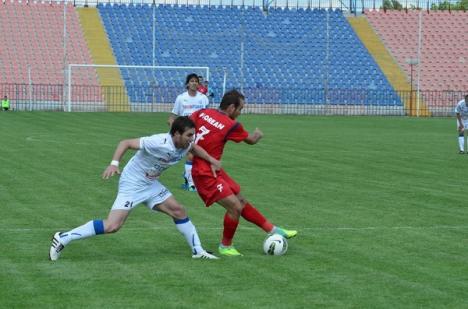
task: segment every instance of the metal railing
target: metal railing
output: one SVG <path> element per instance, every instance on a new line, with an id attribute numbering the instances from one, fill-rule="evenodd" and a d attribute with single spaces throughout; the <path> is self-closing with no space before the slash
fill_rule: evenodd
<path id="1" fill-rule="evenodd" d="M 323 115 L 369 115 L 452 116 L 455 104 L 468 94 L 468 90 L 458 91 L 449 90 L 443 91 L 419 91 L 419 97 L 415 91 L 397 91 L 395 100 L 395 92 L 391 90 L 345 89 L 295 89 L 265 88 L 245 88 L 244 92 L 248 103 L 245 109 L 245 113 L 266 114 L 300 114 Z M 0 84 L 0 96 L 7 95 L 10 100 L 12 110 L 19 111 L 45 111 L 100 112 L 112 111 L 157 112 L 170 112 L 177 95 L 186 89 L 173 87 L 159 87 L 135 86 L 131 88 L 119 86 L 82 86 L 74 85 L 70 105 L 63 85 L 17 84 Z M 217 107 L 222 93 L 215 94 L 211 99 L 213 107 Z M 289 102 L 286 98 L 292 98 Z"/>

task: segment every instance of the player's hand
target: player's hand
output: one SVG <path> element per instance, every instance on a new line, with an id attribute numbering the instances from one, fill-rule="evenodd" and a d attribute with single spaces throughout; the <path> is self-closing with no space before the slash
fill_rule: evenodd
<path id="1" fill-rule="evenodd" d="M 120 172 L 119 168 L 113 165 L 109 165 L 105 170 L 102 175 L 103 180 L 104 179 L 108 179 L 113 176 L 117 174 L 120 174 Z"/>
<path id="2" fill-rule="evenodd" d="M 264 135 L 262 131 L 258 128 L 257 127 L 253 133 L 258 139 L 261 139 L 263 136 Z"/>
<path id="3" fill-rule="evenodd" d="M 214 177 L 216 178 L 217 176 L 217 171 L 221 170 L 222 166 L 221 168 L 221 161 L 214 159 L 213 159 L 211 163 L 211 169 Z"/>
<path id="4" fill-rule="evenodd" d="M 459 125 L 459 132 L 462 133 L 463 132 L 465 128 L 464 129 L 464 125 Z"/>

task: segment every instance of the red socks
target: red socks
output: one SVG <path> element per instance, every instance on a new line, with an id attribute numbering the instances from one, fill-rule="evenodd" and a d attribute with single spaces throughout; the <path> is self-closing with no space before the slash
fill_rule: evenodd
<path id="1" fill-rule="evenodd" d="M 232 219 L 227 212 L 224 217 L 224 226 L 222 242 L 221 242 L 223 246 L 229 246 L 232 244 L 232 240 L 236 231 L 239 222 L 240 221 Z"/>
<path id="2" fill-rule="evenodd" d="M 258 210 L 249 203 L 247 203 L 244 207 L 241 213 L 241 216 L 248 221 L 253 223 L 260 227 L 261 228 L 266 232 L 268 233 L 272 231 L 274 227 Z"/>
<path id="3" fill-rule="evenodd" d="M 273 230 L 274 226 L 254 207 L 251 204 L 247 203 L 244 207 L 240 215 L 246 220 L 257 225 L 266 232 L 269 233 Z M 239 221 L 231 218 L 227 212 L 224 217 L 224 225 L 222 242 L 221 242 L 223 246 L 228 246 L 232 245 L 232 240 L 236 231 Z"/>

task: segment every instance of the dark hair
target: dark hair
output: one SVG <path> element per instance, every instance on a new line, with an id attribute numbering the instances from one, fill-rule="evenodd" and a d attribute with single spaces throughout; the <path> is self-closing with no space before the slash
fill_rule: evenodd
<path id="1" fill-rule="evenodd" d="M 190 80 L 193 78 L 197 78 L 196 79 L 199 84 L 199 76 L 197 74 L 193 73 L 192 73 L 188 75 L 187 74 L 185 85 L 188 85 Z"/>
<path id="2" fill-rule="evenodd" d="M 245 98 L 243 94 L 238 91 L 234 89 L 225 93 L 221 101 L 220 106 L 219 106 L 221 110 L 225 110 L 230 106 L 228 105 L 234 104 L 235 108 L 238 108 L 240 104 L 240 99 L 244 100 Z"/>
<path id="3" fill-rule="evenodd" d="M 171 126 L 170 133 L 171 136 L 174 136 L 176 132 L 177 132 L 182 135 L 187 129 L 195 128 L 195 125 L 193 121 L 187 116 L 178 116 L 173 122 Z"/>

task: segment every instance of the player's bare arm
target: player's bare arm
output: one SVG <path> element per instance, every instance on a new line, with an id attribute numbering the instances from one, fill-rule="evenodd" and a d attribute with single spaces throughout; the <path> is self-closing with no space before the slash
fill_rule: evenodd
<path id="1" fill-rule="evenodd" d="M 116 174 L 120 174 L 119 163 L 121 159 L 128 149 L 136 150 L 140 149 L 140 137 L 135 139 L 128 139 L 120 141 L 116 149 L 112 158 L 111 164 L 106 168 L 102 175 L 102 179 L 108 179 Z"/>
<path id="2" fill-rule="evenodd" d="M 167 122 L 169 127 L 171 127 L 173 122 L 178 116 L 178 115 L 171 113 L 168 118 Z"/>
<path id="3" fill-rule="evenodd" d="M 258 143 L 259 140 L 263 137 L 263 133 L 260 129 L 256 128 L 254 132 L 250 133 L 249 133 L 248 137 L 244 140 L 244 142 L 250 145 L 254 145 L 254 144 Z"/>
<path id="4" fill-rule="evenodd" d="M 195 144 L 193 144 L 192 148 L 190 151 L 192 154 L 197 156 L 203 159 L 211 164 L 212 172 L 213 170 L 213 174 L 216 178 L 216 171 L 219 171 L 221 168 L 221 161 L 217 160 L 207 153 L 204 149 L 199 146 Z"/>
<path id="5" fill-rule="evenodd" d="M 462 121 L 461 114 L 459 113 L 457 113 L 456 116 L 457 117 L 459 126 L 458 129 L 461 132 L 463 132 L 465 128 L 464 129 L 464 124 L 463 124 L 464 122 Z"/>

